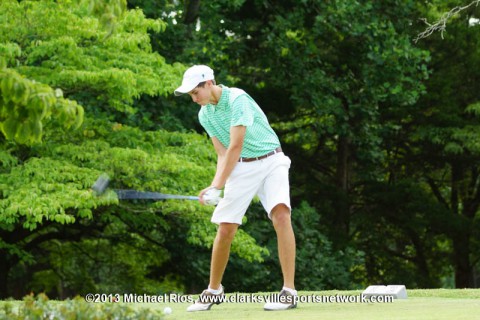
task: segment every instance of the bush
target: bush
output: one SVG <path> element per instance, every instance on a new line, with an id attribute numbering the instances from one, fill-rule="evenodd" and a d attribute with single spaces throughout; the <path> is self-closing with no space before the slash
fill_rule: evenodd
<path id="1" fill-rule="evenodd" d="M 104 319 L 140 320 L 161 319 L 162 315 L 158 311 L 146 309 L 134 309 L 125 305 L 113 303 L 87 303 L 81 296 L 74 299 L 70 299 L 63 301 L 55 301 L 49 300 L 45 294 L 40 294 L 36 296 L 31 295 L 25 296 L 22 303 L 17 307 L 11 302 L 6 302 L 0 310 L 0 319 L 19 320 L 27 319 L 32 320 L 49 320 L 53 319 L 72 320 L 106 320 Z"/>

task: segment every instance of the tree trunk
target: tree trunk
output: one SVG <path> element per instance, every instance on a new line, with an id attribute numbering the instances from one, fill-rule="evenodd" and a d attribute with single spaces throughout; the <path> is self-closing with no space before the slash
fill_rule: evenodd
<path id="1" fill-rule="evenodd" d="M 455 288 L 474 288 L 473 275 L 473 268 L 470 261 L 470 248 L 469 243 L 470 237 L 469 232 L 464 232 L 456 235 L 453 240 L 454 254 L 455 280 Z"/>
<path id="2" fill-rule="evenodd" d="M 340 137 L 337 146 L 336 184 L 338 192 L 335 201 L 335 207 L 336 213 L 335 222 L 335 226 L 338 232 L 339 240 L 348 238 L 350 221 L 349 210 L 350 210 L 348 193 L 349 185 L 349 165 L 350 143 L 349 138 L 342 136 L 344 137 Z"/>
<path id="3" fill-rule="evenodd" d="M 466 180 L 464 168 L 460 165 L 456 164 L 452 164 L 451 197 L 451 208 L 454 218 L 459 220 L 452 237 L 453 245 L 453 262 L 455 270 L 455 284 L 456 288 L 469 288 L 473 287 L 473 267 L 470 258 L 470 248 L 471 228 L 478 205 L 473 204 L 477 202 L 474 195 L 474 199 L 468 197 L 468 188 L 462 187 L 462 181 Z M 460 210 L 460 206 L 465 209 Z"/>
<path id="4" fill-rule="evenodd" d="M 428 288 L 435 287 L 435 281 L 432 279 L 428 265 L 427 258 L 425 252 L 425 248 L 419 235 L 413 230 L 409 230 L 408 233 L 411 240 L 415 248 L 416 255 L 413 260 L 418 270 L 420 276 L 417 281 L 421 288 Z"/>
<path id="5" fill-rule="evenodd" d="M 5 251 L 4 250 L 0 250 L 0 299 L 2 300 L 8 298 L 8 291 L 7 282 L 9 270 L 7 259 L 7 255 Z"/>
<path id="6" fill-rule="evenodd" d="M 200 0 L 188 0 L 186 1 L 185 2 L 185 10 L 186 10 L 184 18 L 184 23 L 188 25 L 191 24 L 196 23 L 197 19 L 199 16 L 200 4 Z"/>

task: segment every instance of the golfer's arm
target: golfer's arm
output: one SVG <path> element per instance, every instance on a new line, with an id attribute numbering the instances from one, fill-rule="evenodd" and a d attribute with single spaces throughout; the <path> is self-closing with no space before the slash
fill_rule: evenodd
<path id="1" fill-rule="evenodd" d="M 221 166 L 225 158 L 226 150 L 227 150 L 216 137 L 212 137 L 212 142 L 216 151 L 217 155 L 217 163 L 216 172 L 218 173 Z"/>
<path id="2" fill-rule="evenodd" d="M 228 148 L 224 147 L 217 138 L 213 137 L 212 140 L 218 156 L 217 165 L 217 169 L 216 174 L 213 180 L 211 185 L 219 189 L 223 188 L 225 184 L 227 179 L 230 175 L 237 163 L 241 153 L 244 139 L 246 131 L 246 127 L 242 126 L 236 126 L 230 128 L 230 144 Z"/>

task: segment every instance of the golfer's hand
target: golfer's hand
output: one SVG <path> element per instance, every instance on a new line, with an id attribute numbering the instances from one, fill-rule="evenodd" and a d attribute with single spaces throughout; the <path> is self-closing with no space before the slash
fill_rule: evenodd
<path id="1" fill-rule="evenodd" d="M 203 199 L 204 194 L 212 187 L 208 187 L 200 191 L 199 196 L 198 194 L 199 198 L 199 202 L 203 205 L 206 205 L 204 201 L 204 197 Z"/>
<path id="2" fill-rule="evenodd" d="M 199 200 L 202 205 L 216 205 L 220 201 L 221 197 L 220 198 L 221 191 L 213 186 L 211 186 L 202 190 L 199 194 Z"/>

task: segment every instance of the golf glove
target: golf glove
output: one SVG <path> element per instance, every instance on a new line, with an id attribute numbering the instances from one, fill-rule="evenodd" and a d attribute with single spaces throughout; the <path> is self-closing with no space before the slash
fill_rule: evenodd
<path id="1" fill-rule="evenodd" d="M 212 186 L 211 188 L 204 193 L 203 198 L 205 204 L 214 206 L 217 205 L 221 198 L 220 196 L 221 192 L 222 191 Z"/>

